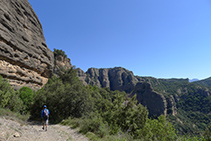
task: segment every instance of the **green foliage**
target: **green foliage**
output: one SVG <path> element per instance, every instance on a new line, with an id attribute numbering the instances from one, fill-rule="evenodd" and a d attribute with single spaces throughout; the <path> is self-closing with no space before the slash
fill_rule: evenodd
<path id="1" fill-rule="evenodd" d="M 211 126 L 207 127 L 203 135 L 204 135 L 205 140 L 207 141 L 211 141 Z"/>
<path id="2" fill-rule="evenodd" d="M 34 103 L 31 109 L 31 113 L 33 118 L 38 118 L 40 117 L 40 113 L 44 104 L 46 104 L 47 105 L 50 112 L 51 121 L 58 122 L 70 116 L 75 117 L 80 117 L 87 114 L 91 111 L 92 111 L 93 104 L 89 93 L 83 85 L 78 79 L 76 75 L 74 68 L 69 70 L 65 71 L 64 75 L 60 78 L 55 77 L 55 76 L 51 78 L 48 82 L 42 89 L 37 92 L 35 98 Z"/>
<path id="3" fill-rule="evenodd" d="M 203 80 L 202 80 L 194 82 L 191 82 L 198 85 L 200 85 L 210 87 L 211 85 L 211 77 L 208 78 Z"/>
<path id="4" fill-rule="evenodd" d="M 210 108 L 211 101 L 211 97 L 210 97 L 203 95 L 202 95 L 198 93 L 194 93 L 196 94 L 184 95 L 182 100 L 178 102 L 177 106 L 182 108 L 183 110 L 188 111 L 199 111 L 207 114 L 208 113 L 211 111 L 211 106 Z"/>
<path id="5" fill-rule="evenodd" d="M 188 79 L 161 79 L 149 78 L 145 78 L 146 80 L 144 81 L 150 82 L 153 89 L 154 90 L 164 95 L 168 103 L 167 111 L 169 120 L 171 121 L 179 134 L 188 135 L 200 135 L 211 121 L 211 115 L 209 114 L 211 109 L 210 107 L 211 101 L 211 97 L 207 95 L 211 89 L 210 87 L 206 87 L 206 85 L 199 85 L 198 83 L 192 82 L 194 83 L 189 83 Z M 177 113 L 173 119 L 171 115 L 173 111 L 172 112 L 171 100 L 172 102 L 172 97 L 174 98 L 176 103 Z"/>
<path id="6" fill-rule="evenodd" d="M 5 108 L 7 108 L 13 111 L 18 112 L 20 111 L 23 105 L 23 103 L 21 99 L 19 97 L 19 93 L 14 91 L 14 90 L 7 81 L 8 80 L 4 79 L 1 75 L 0 77 L 0 107 Z"/>
<path id="7" fill-rule="evenodd" d="M 183 95 L 181 99 L 177 104 L 177 107 L 180 115 L 176 115 L 184 122 L 184 125 L 181 125 L 175 124 L 175 127 L 178 129 L 182 129 L 183 134 L 187 133 L 187 134 L 191 135 L 195 135 L 200 134 L 205 130 L 207 126 L 211 121 L 211 115 L 207 113 L 209 113 L 211 109 L 210 106 L 211 101 L 211 97 L 209 96 L 202 95 L 196 92 L 198 91 L 192 87 L 188 89 L 193 93 L 188 95 Z"/>
<path id="8" fill-rule="evenodd" d="M 124 132 L 126 132 L 130 134 L 134 134 L 138 129 L 143 128 L 147 119 L 148 113 L 147 109 L 140 104 L 136 106 L 137 103 L 135 95 L 133 98 L 130 99 L 129 97 L 126 101 L 123 96 L 117 94 L 115 99 L 113 102 L 111 109 L 103 114 L 102 115 L 106 120 L 109 124 L 112 132 L 110 133 L 117 133 L 118 131 L 118 127 Z"/>
<path id="9" fill-rule="evenodd" d="M 34 94 L 33 90 L 27 87 L 21 87 L 23 88 L 19 89 L 19 96 L 20 98 L 23 102 L 22 113 L 27 113 L 29 110 L 32 104 L 34 96 Z"/>
<path id="10" fill-rule="evenodd" d="M 63 50 L 55 49 L 54 47 L 54 55 L 55 57 L 61 55 L 66 57 L 67 59 L 67 56 Z"/>
<path id="11" fill-rule="evenodd" d="M 163 141 L 172 141 L 176 140 L 177 136 L 175 130 L 172 125 L 171 123 L 167 122 L 164 116 L 160 116 L 157 121 L 157 119 L 150 120 L 152 119 L 148 119 L 145 126 L 137 131 L 136 136 L 136 138 L 140 138 L 148 141 L 152 141 L 156 140 Z"/>
<path id="12" fill-rule="evenodd" d="M 202 136 L 200 137 L 195 136 L 179 136 L 177 139 L 177 141 L 209 141 L 207 140 Z"/>
<path id="13" fill-rule="evenodd" d="M 15 120 L 19 122 L 26 121 L 28 120 L 30 115 L 28 114 L 21 114 L 18 112 L 11 111 L 10 109 L 6 108 L 0 108 L 0 116 L 5 116 L 3 117 L 12 118 L 10 119 Z"/>
<path id="14" fill-rule="evenodd" d="M 99 115 L 97 114 L 99 113 L 91 113 L 88 118 L 85 118 L 82 123 L 80 127 L 80 132 L 84 134 L 89 133 L 87 132 L 91 132 L 93 133 L 99 137 L 101 138 L 108 134 L 108 131 L 109 129 L 107 124 L 103 122 L 103 118 Z"/>

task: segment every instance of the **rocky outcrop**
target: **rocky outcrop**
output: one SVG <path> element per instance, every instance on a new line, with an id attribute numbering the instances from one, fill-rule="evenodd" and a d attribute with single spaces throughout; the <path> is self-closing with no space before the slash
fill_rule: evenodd
<path id="1" fill-rule="evenodd" d="M 141 82 L 137 83 L 130 97 L 134 96 L 136 93 L 136 95 L 138 102 L 145 106 L 147 106 L 147 108 L 149 111 L 149 116 L 154 116 L 167 115 L 167 102 L 164 96 L 163 95 L 158 93 L 154 91 L 153 90 L 150 84 L 145 82 L 143 83 L 139 83 Z"/>
<path id="2" fill-rule="evenodd" d="M 120 67 L 116 67 L 114 68 L 102 69 L 90 68 L 86 73 L 84 72 L 80 69 L 78 69 L 78 74 L 79 80 L 80 80 L 86 85 L 95 85 L 98 87 L 106 87 L 112 90 L 117 90 L 124 91 L 129 94 L 130 94 L 131 97 L 135 95 L 136 93 L 138 102 L 147 107 L 149 111 L 149 116 L 153 116 L 157 115 L 158 116 L 162 114 L 165 115 L 167 114 L 167 103 L 165 97 L 161 94 L 154 91 L 153 90 L 150 83 L 150 80 L 146 78 L 138 77 L 134 76 L 132 72 L 126 69 Z"/>
<path id="3" fill-rule="evenodd" d="M 10 84 L 17 89 L 23 86 L 27 86 L 33 89 L 39 89 L 47 82 L 48 78 L 52 75 L 53 71 L 54 59 L 53 52 L 49 50 L 46 44 L 41 24 L 39 20 L 28 1 L 29 0 L 0 0 L 0 5 L 1 3 L 0 10 L 0 74 L 5 78 L 7 78 Z"/>
<path id="4" fill-rule="evenodd" d="M 167 114 L 170 114 L 174 116 L 177 114 L 177 109 L 175 99 L 173 95 L 172 96 L 171 94 L 167 100 L 167 105 L 168 109 L 167 110 Z"/>
<path id="5" fill-rule="evenodd" d="M 137 82 L 139 82 L 139 80 L 132 74 L 134 73 L 126 69 L 119 67 L 114 67 L 116 68 L 99 69 L 93 68 L 89 68 L 87 72 L 85 73 L 80 69 L 78 69 L 78 76 L 81 81 L 86 85 L 88 84 L 91 85 L 95 85 L 99 87 L 106 87 L 112 90 L 120 90 L 128 92 L 131 92 L 134 88 Z"/>
<path id="6" fill-rule="evenodd" d="M 57 55 L 59 56 L 55 56 L 54 59 L 54 73 L 57 74 L 60 72 L 58 71 L 67 70 L 65 69 L 70 69 L 72 66 L 70 62 L 70 59 L 65 56 L 61 55 Z"/>

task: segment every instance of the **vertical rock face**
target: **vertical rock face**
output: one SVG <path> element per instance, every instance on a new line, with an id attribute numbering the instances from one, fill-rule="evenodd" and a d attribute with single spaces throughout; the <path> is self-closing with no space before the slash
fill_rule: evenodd
<path id="1" fill-rule="evenodd" d="M 16 88 L 19 88 L 23 86 L 27 86 L 34 89 L 38 89 L 42 87 L 46 83 L 48 79 L 52 74 L 53 70 L 54 60 L 53 52 L 49 50 L 45 42 L 42 27 L 37 16 L 36 15 L 28 1 L 29 0 L 0 0 L 0 61 L 0 75 L 1 75 L 9 80 L 10 84 Z"/>
<path id="2" fill-rule="evenodd" d="M 133 93 L 132 91 L 131 97 L 135 95 L 136 93 L 138 102 L 147 107 L 149 111 L 149 116 L 160 116 L 161 114 L 166 115 L 167 115 L 167 102 L 165 98 L 162 94 L 156 93 L 158 92 L 153 91 L 149 83 L 144 83 L 138 82 L 135 87 Z"/>
<path id="3" fill-rule="evenodd" d="M 112 90 L 122 90 L 128 92 L 132 91 L 136 84 L 139 80 L 134 76 L 132 72 L 126 69 L 119 67 L 114 67 L 116 68 L 101 69 L 91 68 L 85 73 L 80 69 L 78 69 L 78 76 L 81 81 L 86 85 L 88 84 L 91 85 L 95 85 L 99 87 L 106 87 Z"/>
<path id="4" fill-rule="evenodd" d="M 126 69 L 119 67 L 114 67 L 116 68 L 102 69 L 90 68 L 86 73 L 84 72 L 80 69 L 78 69 L 78 76 L 81 81 L 86 85 L 88 84 L 91 85 L 95 85 L 98 87 L 106 87 L 112 90 L 117 90 L 124 91 L 131 94 L 130 96 L 133 97 L 136 93 L 138 102 L 147 107 L 149 111 L 149 116 L 153 116 L 157 115 L 158 116 L 162 114 L 165 115 L 167 114 L 167 103 L 165 98 L 163 95 L 153 91 L 149 82 L 149 80 L 144 80 L 143 78 L 139 77 L 135 77 L 132 72 Z"/>

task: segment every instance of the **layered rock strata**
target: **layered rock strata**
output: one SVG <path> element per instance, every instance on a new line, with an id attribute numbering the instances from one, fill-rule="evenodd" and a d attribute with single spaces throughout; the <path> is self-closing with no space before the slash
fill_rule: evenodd
<path id="1" fill-rule="evenodd" d="M 52 75 L 53 71 L 54 59 L 53 52 L 49 50 L 46 44 L 41 24 L 37 16 L 28 1 L 29 0 L 0 0 L 0 5 L 1 3 L 0 10 L 0 74 L 5 78 L 7 78 L 11 85 L 12 85 L 17 89 L 23 86 L 27 86 L 33 89 L 39 89 L 47 82 L 48 78 Z"/>

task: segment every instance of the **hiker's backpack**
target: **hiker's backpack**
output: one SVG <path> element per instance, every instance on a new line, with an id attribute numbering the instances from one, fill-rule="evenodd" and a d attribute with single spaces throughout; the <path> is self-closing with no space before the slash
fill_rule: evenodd
<path id="1" fill-rule="evenodd" d="M 43 116 L 44 118 L 48 118 L 49 117 L 48 110 L 46 108 L 43 112 Z"/>

